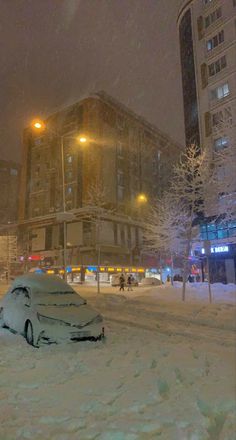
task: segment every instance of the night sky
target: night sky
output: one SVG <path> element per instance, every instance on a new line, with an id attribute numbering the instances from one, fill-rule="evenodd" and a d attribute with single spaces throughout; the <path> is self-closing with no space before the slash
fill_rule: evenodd
<path id="1" fill-rule="evenodd" d="M 24 126 L 28 125 L 32 117 L 39 115 L 43 117 L 60 108 L 77 101 L 95 91 L 104 90 L 167 133 L 176 141 L 184 142 L 183 116 L 178 39 L 176 20 L 178 8 L 183 0 L 0 0 L 0 37 L 1 42 L 0 55 L 1 64 L 0 69 L 0 158 L 21 161 L 21 137 Z"/>

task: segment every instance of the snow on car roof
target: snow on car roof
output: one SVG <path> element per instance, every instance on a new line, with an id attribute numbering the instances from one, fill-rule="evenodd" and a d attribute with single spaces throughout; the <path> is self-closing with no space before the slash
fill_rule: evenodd
<path id="1" fill-rule="evenodd" d="M 43 274 L 29 273 L 16 278 L 13 283 L 11 287 L 25 286 L 30 287 L 32 290 L 43 293 L 64 292 L 68 292 L 75 293 L 75 291 L 63 280 L 56 276 Z"/>

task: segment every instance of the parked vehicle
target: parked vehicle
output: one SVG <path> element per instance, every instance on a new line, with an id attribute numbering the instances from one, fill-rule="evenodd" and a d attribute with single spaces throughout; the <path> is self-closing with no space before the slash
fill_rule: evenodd
<path id="1" fill-rule="evenodd" d="M 141 285 L 160 285 L 162 284 L 160 280 L 158 278 L 152 277 L 146 277 L 141 280 Z"/>
<path id="2" fill-rule="evenodd" d="M 0 308 L 0 325 L 8 327 L 18 333 L 22 334 L 30 345 L 38 346 L 44 343 L 56 343 L 63 340 L 68 341 L 93 340 L 99 340 L 103 338 L 104 334 L 103 319 L 101 315 L 87 304 L 86 300 L 76 293 L 71 286 L 58 277 L 51 275 L 33 273 L 21 276 L 15 279 L 11 287 L 3 298 Z"/>

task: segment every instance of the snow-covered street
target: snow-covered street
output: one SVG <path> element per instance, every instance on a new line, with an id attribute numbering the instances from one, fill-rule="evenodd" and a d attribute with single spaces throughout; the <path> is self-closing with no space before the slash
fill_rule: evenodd
<path id="1" fill-rule="evenodd" d="M 39 349 L 30 347 L 21 336 L 15 335 L 6 329 L 0 329 L 0 440 L 40 439 L 47 440 L 137 440 L 157 439 L 166 440 L 234 440 L 236 431 L 235 420 L 235 307 L 236 285 L 214 285 L 213 290 L 214 303 L 210 306 L 207 301 L 207 287 L 202 285 L 189 285 L 187 289 L 187 301 L 183 304 L 180 299 L 181 289 L 177 282 L 175 287 L 138 287 L 132 292 L 119 293 L 117 288 L 103 286 L 101 295 L 97 297 L 95 287 L 79 286 L 75 288 L 105 317 L 106 343 L 87 342 L 46 346 Z"/>

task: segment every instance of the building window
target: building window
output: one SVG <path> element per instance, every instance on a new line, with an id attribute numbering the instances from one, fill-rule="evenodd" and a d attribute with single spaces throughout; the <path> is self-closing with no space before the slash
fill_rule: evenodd
<path id="1" fill-rule="evenodd" d="M 120 141 L 118 141 L 117 148 L 117 152 L 118 156 L 121 156 L 122 158 L 124 150 L 123 145 L 124 144 Z"/>
<path id="2" fill-rule="evenodd" d="M 123 201 L 124 199 L 124 187 L 120 186 L 118 186 L 117 193 L 118 201 Z"/>
<path id="3" fill-rule="evenodd" d="M 212 115 L 212 126 L 214 127 L 223 124 L 228 126 L 232 126 L 232 111 L 230 105 L 229 107 L 225 107 L 225 108 L 213 114 Z"/>
<path id="4" fill-rule="evenodd" d="M 120 225 L 120 235 L 121 245 L 125 246 L 125 233 L 124 226 L 122 225 Z"/>
<path id="5" fill-rule="evenodd" d="M 113 224 L 114 238 L 114 244 L 117 245 L 118 243 L 117 227 L 117 224 L 115 223 Z"/>
<path id="6" fill-rule="evenodd" d="M 124 186 L 124 175 L 123 171 L 119 170 L 118 169 L 117 176 L 117 181 L 118 185 L 123 186 Z"/>
<path id="7" fill-rule="evenodd" d="M 224 42 L 224 30 L 221 30 L 219 33 L 212 38 L 208 40 L 206 46 L 207 46 L 207 50 L 208 52 L 212 50 L 222 43 Z"/>
<path id="8" fill-rule="evenodd" d="M 229 145 L 229 141 L 227 137 L 221 137 L 217 139 L 214 142 L 214 149 L 216 152 L 228 147 Z"/>
<path id="9" fill-rule="evenodd" d="M 18 175 L 18 170 L 13 168 L 10 169 L 10 174 L 15 176 Z"/>
<path id="10" fill-rule="evenodd" d="M 73 156 L 69 155 L 67 157 L 67 161 L 68 163 L 72 163 L 73 158 L 71 157 Z"/>
<path id="11" fill-rule="evenodd" d="M 69 181 L 73 180 L 72 177 L 73 179 L 73 175 L 72 171 L 67 171 L 66 174 L 66 180 Z"/>
<path id="12" fill-rule="evenodd" d="M 218 19 L 222 16 L 222 10 L 220 6 L 219 8 L 218 8 L 207 16 L 205 19 L 205 26 L 206 28 L 210 26 L 212 24 Z"/>
<path id="13" fill-rule="evenodd" d="M 206 137 L 210 136 L 212 132 L 211 119 L 211 117 L 210 112 L 205 112 L 204 116 L 205 122 L 205 133 Z"/>
<path id="14" fill-rule="evenodd" d="M 124 118 L 120 115 L 117 115 L 117 125 L 120 130 L 123 130 L 125 126 L 125 122 Z"/>
<path id="15" fill-rule="evenodd" d="M 221 123 L 223 123 L 223 112 L 221 111 L 219 111 L 215 113 L 212 116 L 212 125 L 213 127 L 219 125 Z"/>
<path id="16" fill-rule="evenodd" d="M 204 89 L 208 84 L 208 78 L 207 67 L 206 63 L 202 63 L 201 66 L 201 76 L 202 88 Z"/>
<path id="17" fill-rule="evenodd" d="M 228 96 L 230 92 L 228 83 L 223 84 L 223 85 L 216 88 L 211 91 L 211 99 L 217 99 L 219 100 L 224 98 Z"/>
<path id="18" fill-rule="evenodd" d="M 42 144 L 43 142 L 43 138 L 41 137 L 39 138 L 35 138 L 34 143 L 35 146 L 38 146 Z"/>
<path id="19" fill-rule="evenodd" d="M 225 55 L 219 59 L 215 62 L 211 63 L 208 67 L 209 75 L 210 77 L 216 75 L 218 73 L 227 66 L 226 60 L 226 56 Z"/>

